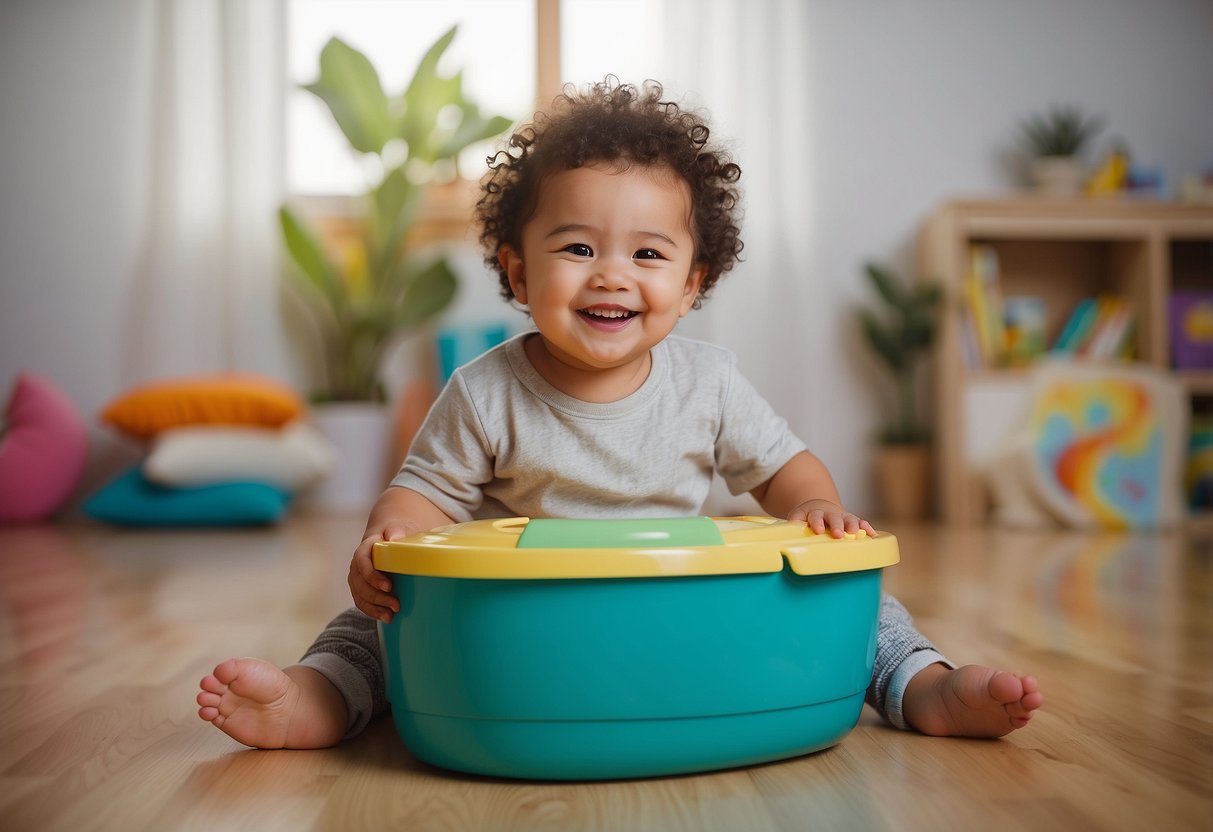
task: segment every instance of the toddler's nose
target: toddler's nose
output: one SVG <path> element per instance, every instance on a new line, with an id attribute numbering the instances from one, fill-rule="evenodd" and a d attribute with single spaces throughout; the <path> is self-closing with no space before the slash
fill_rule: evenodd
<path id="1" fill-rule="evenodd" d="M 630 258 L 622 263 L 616 258 L 606 258 L 599 261 L 600 267 L 595 274 L 593 283 L 595 287 L 610 290 L 625 290 L 631 286 L 632 281 L 630 271 L 632 266 Z"/>

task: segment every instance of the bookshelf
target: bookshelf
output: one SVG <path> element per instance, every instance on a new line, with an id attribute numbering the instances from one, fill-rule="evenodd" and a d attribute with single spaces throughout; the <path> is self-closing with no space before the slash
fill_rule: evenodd
<path id="1" fill-rule="evenodd" d="M 1168 302 L 1173 291 L 1213 291 L 1213 205 L 1179 204 L 1130 200 L 1050 199 L 1025 197 L 1005 200 L 963 200 L 943 204 L 924 224 L 919 239 L 920 273 L 943 281 L 946 303 L 933 360 L 936 482 L 940 518 L 950 523 L 973 524 L 984 520 L 989 501 L 978 471 L 983 459 L 1016 423 L 1026 406 L 1027 370 L 973 357 L 973 336 L 966 333 L 967 298 L 974 246 L 986 247 L 997 255 L 1000 296 L 1030 296 L 1040 299 L 1046 343 L 1052 346 L 1077 306 L 1085 299 L 1109 296 L 1122 299 L 1134 317 L 1128 348 L 1138 361 L 1172 369 L 1171 339 Z M 1176 369 L 1194 411 L 1213 412 L 1213 369 Z"/>

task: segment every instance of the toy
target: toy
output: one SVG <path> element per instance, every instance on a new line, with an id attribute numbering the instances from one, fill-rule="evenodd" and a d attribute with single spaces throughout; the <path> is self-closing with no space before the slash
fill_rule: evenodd
<path id="1" fill-rule="evenodd" d="M 455 770 L 516 778 L 575 780 L 654 776 L 755 764 L 821 750 L 841 741 L 857 722 L 873 667 L 882 569 L 899 561 L 896 538 L 885 533 L 837 540 L 810 532 L 805 525 L 762 517 L 649 519 L 645 520 L 486 520 L 454 525 L 375 546 L 375 566 L 392 575 L 401 610 L 390 625 L 379 624 L 395 726 L 410 750 L 423 761 Z"/>

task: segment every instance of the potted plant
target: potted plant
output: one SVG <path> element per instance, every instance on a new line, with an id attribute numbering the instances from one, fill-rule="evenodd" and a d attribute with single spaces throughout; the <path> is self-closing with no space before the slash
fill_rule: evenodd
<path id="1" fill-rule="evenodd" d="M 1029 157 L 1030 174 L 1037 191 L 1047 196 L 1076 196 L 1082 192 L 1085 175 L 1083 155 L 1096 135 L 1102 130 L 1103 120 L 1097 116 L 1088 116 L 1075 106 L 1057 106 L 1043 113 L 1033 114 L 1020 123 L 1020 136 L 1023 146 Z"/>
<path id="2" fill-rule="evenodd" d="M 279 209 L 283 240 L 296 268 L 288 270 L 288 279 L 313 315 L 320 344 L 323 386 L 311 395 L 315 403 L 338 403 L 333 407 L 312 409 L 319 423 L 338 447 L 348 438 L 367 447 L 342 454 L 336 475 L 320 487 L 332 492 L 322 500 L 362 505 L 365 490 L 342 473 L 355 455 L 375 455 L 368 479 L 377 493 L 386 461 L 387 429 L 386 396 L 378 373 L 386 350 L 399 338 L 426 325 L 451 303 L 457 288 L 456 275 L 442 254 L 421 257 L 409 247 L 408 239 L 418 220 L 424 192 L 438 181 L 437 171 L 444 167 L 452 178 L 458 177 L 457 155 L 468 146 L 500 134 L 511 124 L 504 116 L 485 117 L 463 91 L 461 71 L 449 76 L 438 73 L 438 63 L 457 32 L 453 26 L 428 49 L 402 94 L 388 97 L 372 64 L 364 54 L 337 38 L 330 39 L 320 54 L 320 77 L 304 87 L 324 102 L 354 152 L 363 156 L 372 171 L 353 238 L 341 244 L 325 238 L 287 204 Z"/>
<path id="3" fill-rule="evenodd" d="M 888 370 L 893 382 L 893 418 L 878 434 L 879 451 L 876 460 L 878 494 L 884 517 L 895 520 L 917 520 L 925 516 L 929 491 L 930 453 L 930 431 L 921 413 L 919 386 L 921 367 L 934 339 L 942 290 L 937 282 L 921 282 L 914 287 L 905 286 L 886 268 L 870 263 L 865 265 L 865 272 L 883 306 L 882 312 L 864 306 L 858 312 L 862 331 L 875 356 Z"/>

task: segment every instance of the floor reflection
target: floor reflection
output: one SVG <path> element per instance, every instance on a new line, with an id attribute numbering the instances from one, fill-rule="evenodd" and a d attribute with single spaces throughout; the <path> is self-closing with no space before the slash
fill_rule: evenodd
<path id="1" fill-rule="evenodd" d="M 0 631 L 0 667 L 7 678 L 13 673 L 31 681 L 61 674 L 73 647 L 84 631 L 90 594 L 89 568 L 82 550 L 71 536 L 58 527 L 47 525 L 0 526 L 0 615 L 5 625 Z"/>

